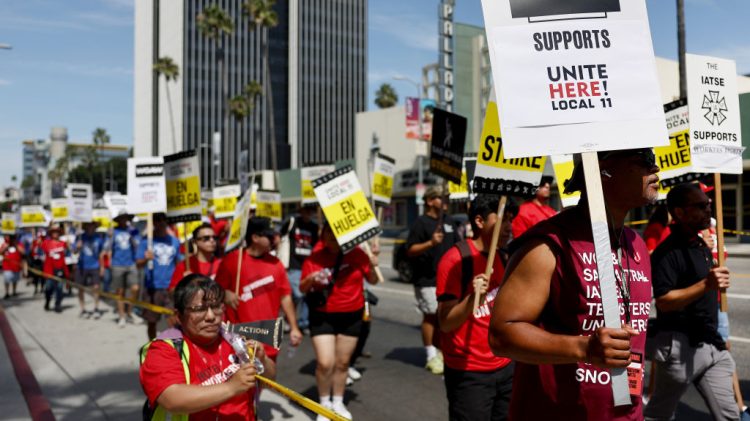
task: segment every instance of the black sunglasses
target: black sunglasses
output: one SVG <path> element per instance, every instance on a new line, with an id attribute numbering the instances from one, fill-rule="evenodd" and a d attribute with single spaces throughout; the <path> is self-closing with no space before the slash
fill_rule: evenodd
<path id="1" fill-rule="evenodd" d="M 201 242 L 213 240 L 214 241 L 218 241 L 218 236 L 214 236 L 205 236 L 197 237 L 196 240 Z"/>

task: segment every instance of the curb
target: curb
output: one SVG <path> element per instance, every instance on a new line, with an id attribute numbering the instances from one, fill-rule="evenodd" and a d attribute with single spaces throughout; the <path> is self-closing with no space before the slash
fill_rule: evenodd
<path id="1" fill-rule="evenodd" d="M 16 377 L 27 404 L 31 417 L 32 421 L 55 421 L 55 417 L 51 410 L 49 403 L 44 396 L 38 383 L 28 363 L 13 331 L 8 321 L 4 308 L 0 305 L 0 332 L 3 336 L 14 371 Z"/>

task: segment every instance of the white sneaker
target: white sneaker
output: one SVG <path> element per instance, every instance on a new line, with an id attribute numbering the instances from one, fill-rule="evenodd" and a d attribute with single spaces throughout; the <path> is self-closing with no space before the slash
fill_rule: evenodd
<path id="1" fill-rule="evenodd" d="M 348 377 L 352 379 L 353 380 L 359 380 L 362 378 L 362 374 L 355 368 L 350 366 L 348 369 Z"/>
<path id="2" fill-rule="evenodd" d="M 323 402 L 320 403 L 320 405 L 326 408 L 327 409 L 332 410 L 332 403 L 330 400 Z M 330 419 L 322 415 L 318 415 L 316 418 L 316 421 L 330 421 Z"/>
<path id="3" fill-rule="evenodd" d="M 345 385 L 348 386 L 352 386 L 354 384 L 354 380 L 350 377 L 347 377 L 346 380 Z"/>
<path id="4" fill-rule="evenodd" d="M 118 325 L 118 327 L 123 328 L 126 326 L 126 320 L 123 318 L 119 318 L 117 323 Z"/>
<path id="5" fill-rule="evenodd" d="M 332 410 L 343 417 L 352 420 L 352 416 L 350 412 L 349 412 L 346 407 L 343 403 L 336 403 L 332 405 Z"/>

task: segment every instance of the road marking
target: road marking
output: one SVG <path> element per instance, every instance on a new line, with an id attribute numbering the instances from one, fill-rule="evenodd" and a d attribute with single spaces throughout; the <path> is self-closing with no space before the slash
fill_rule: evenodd
<path id="1" fill-rule="evenodd" d="M 727 293 L 727 295 L 729 298 L 742 299 L 750 299 L 750 294 L 743 294 L 731 293 Z"/>
<path id="2" fill-rule="evenodd" d="M 729 336 L 729 341 L 732 343 L 740 342 L 743 343 L 747 343 L 750 344 L 750 339 L 746 338 Z"/>
<path id="3" fill-rule="evenodd" d="M 375 291 L 390 293 L 407 296 L 413 297 L 415 292 L 411 291 L 407 291 L 390 288 L 377 286 L 372 286 L 371 288 Z"/>

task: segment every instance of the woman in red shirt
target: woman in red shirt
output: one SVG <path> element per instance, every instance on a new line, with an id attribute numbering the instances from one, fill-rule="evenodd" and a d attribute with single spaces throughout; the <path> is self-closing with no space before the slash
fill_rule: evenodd
<path id="1" fill-rule="evenodd" d="M 316 381 L 321 404 L 347 418 L 351 419 L 351 415 L 343 403 L 343 399 L 350 358 L 356 346 L 362 325 L 364 305 L 364 291 L 363 278 L 372 283 L 378 282 L 374 272 L 375 258 L 371 260 L 360 248 L 356 247 L 344 255 L 330 227 L 326 222 L 322 230 L 320 240 L 302 266 L 300 289 L 306 296 L 306 300 L 310 309 L 310 330 L 317 361 L 316 372 Z M 326 419 L 319 416 L 318 421 Z"/>
<path id="2" fill-rule="evenodd" d="M 18 241 L 15 235 L 10 235 L 5 238 L 5 243 L 0 248 L 0 255 L 3 255 L 2 268 L 4 277 L 5 293 L 5 299 L 9 299 L 11 295 L 9 291 L 12 291 L 12 296 L 17 296 L 17 284 L 20 277 L 20 273 L 22 269 L 23 249 L 23 245 Z"/>
<path id="3" fill-rule="evenodd" d="M 59 224 L 52 224 L 48 230 L 48 237 L 41 243 L 41 250 L 43 257 L 43 272 L 48 275 L 52 275 L 60 278 L 69 279 L 69 269 L 65 262 L 65 257 L 68 251 L 68 244 L 60 240 L 61 228 Z M 63 310 L 61 304 L 63 297 L 63 284 L 53 279 L 47 279 L 45 286 L 45 310 L 49 310 L 50 301 L 54 292 L 55 298 L 55 306 L 54 310 L 59 313 Z"/>

